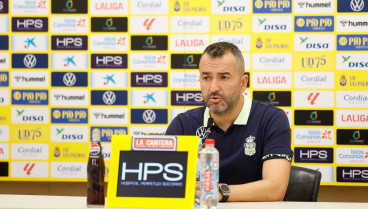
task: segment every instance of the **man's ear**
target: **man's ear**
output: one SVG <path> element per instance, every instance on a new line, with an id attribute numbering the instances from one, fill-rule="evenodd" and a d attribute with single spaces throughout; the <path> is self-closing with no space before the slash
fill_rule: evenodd
<path id="1" fill-rule="evenodd" d="M 241 91 L 243 94 L 246 89 L 248 82 L 248 75 L 244 74 L 241 79 Z"/>

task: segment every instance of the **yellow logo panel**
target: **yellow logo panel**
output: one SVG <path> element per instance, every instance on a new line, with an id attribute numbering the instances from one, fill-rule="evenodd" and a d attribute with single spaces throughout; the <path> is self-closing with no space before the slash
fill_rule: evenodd
<path id="1" fill-rule="evenodd" d="M 251 50 L 258 53 L 261 52 L 275 52 L 273 53 L 289 52 L 293 50 L 293 45 L 294 45 L 293 41 L 294 37 L 293 35 L 285 34 L 275 34 L 269 35 L 263 34 L 259 34 L 257 35 L 252 35 L 251 40 Z"/>

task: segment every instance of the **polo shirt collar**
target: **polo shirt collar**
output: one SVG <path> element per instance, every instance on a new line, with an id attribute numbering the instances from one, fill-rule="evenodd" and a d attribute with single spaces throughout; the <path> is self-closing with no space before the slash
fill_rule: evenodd
<path id="1" fill-rule="evenodd" d="M 247 123 L 249 116 L 251 108 L 252 102 L 252 100 L 248 97 L 244 95 L 243 94 L 244 100 L 243 106 L 241 110 L 241 111 L 236 119 L 233 124 L 236 125 L 247 125 Z M 204 127 L 207 127 L 208 117 L 209 119 L 210 115 L 209 109 L 207 106 L 204 113 L 204 118 L 203 123 Z"/>

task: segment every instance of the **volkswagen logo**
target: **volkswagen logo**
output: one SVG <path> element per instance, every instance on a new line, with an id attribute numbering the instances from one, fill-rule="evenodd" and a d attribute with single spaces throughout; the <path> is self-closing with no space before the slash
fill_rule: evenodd
<path id="1" fill-rule="evenodd" d="M 196 131 L 196 136 L 197 136 L 201 139 L 203 139 L 205 136 L 206 128 L 203 126 L 199 127 Z"/>
<path id="2" fill-rule="evenodd" d="M 142 116 L 143 120 L 147 123 L 153 123 L 155 120 L 156 119 L 156 115 L 154 111 L 152 110 L 147 110 L 145 111 L 144 111 Z"/>
<path id="3" fill-rule="evenodd" d="M 37 61 L 36 57 L 35 56 L 31 54 L 27 54 L 24 58 L 23 62 L 26 67 L 28 68 L 32 68 L 36 65 Z"/>
<path id="4" fill-rule="evenodd" d="M 362 0 L 351 0 L 350 5 L 352 10 L 356 12 L 361 12 L 359 11 L 363 10 L 364 6 L 364 1 Z"/>
<path id="5" fill-rule="evenodd" d="M 103 100 L 105 104 L 110 105 L 114 104 L 116 100 L 116 96 L 114 92 L 110 91 L 106 91 L 103 95 Z"/>
<path id="6" fill-rule="evenodd" d="M 76 76 L 72 73 L 66 73 L 63 77 L 63 81 L 66 86 L 73 86 L 76 82 Z"/>

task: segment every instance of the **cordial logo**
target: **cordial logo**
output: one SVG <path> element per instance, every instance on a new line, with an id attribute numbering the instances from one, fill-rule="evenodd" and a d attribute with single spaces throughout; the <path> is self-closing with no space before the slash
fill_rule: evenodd
<path id="1" fill-rule="evenodd" d="M 138 1 L 133 1 L 129 2 L 131 3 L 130 13 L 135 15 L 140 14 L 142 15 L 153 14 L 167 15 L 168 14 L 169 6 L 169 0 L 158 0 L 154 1 L 150 0 L 142 0 Z"/>
<path id="2" fill-rule="evenodd" d="M 66 86 L 73 86 L 76 82 L 76 76 L 72 73 L 66 73 L 63 77 L 63 81 Z"/>
<path id="3" fill-rule="evenodd" d="M 36 65 L 37 61 L 36 57 L 34 56 L 35 55 L 29 54 L 25 56 L 23 60 L 24 65 L 28 68 L 32 68 Z"/>

